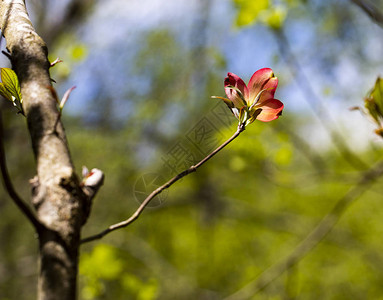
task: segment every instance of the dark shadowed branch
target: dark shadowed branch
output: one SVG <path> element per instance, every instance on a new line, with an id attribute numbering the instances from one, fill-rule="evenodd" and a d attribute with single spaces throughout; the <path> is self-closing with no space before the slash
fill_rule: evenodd
<path id="1" fill-rule="evenodd" d="M 383 163 L 381 162 L 363 174 L 360 179 L 358 184 L 350 189 L 344 196 L 337 201 L 334 207 L 321 221 L 294 250 L 289 256 L 272 266 L 261 274 L 258 278 L 249 283 L 244 287 L 235 293 L 224 299 L 227 300 L 235 300 L 248 299 L 261 291 L 284 273 L 295 265 L 300 261 L 314 248 L 318 245 L 333 228 L 353 202 L 369 189 L 376 180 L 383 175 Z"/>
<path id="2" fill-rule="evenodd" d="M 367 0 L 351 0 L 352 4 L 353 3 L 363 10 L 370 18 L 373 21 L 381 27 L 383 28 L 383 15 L 375 5 L 375 4 Z"/>
<path id="3" fill-rule="evenodd" d="M 5 151 L 4 144 L 4 135 L 2 117 L 1 110 L 0 112 L 0 166 L 3 184 L 7 193 L 18 207 L 21 211 L 33 225 L 37 231 L 41 226 L 42 226 L 36 217 L 32 210 L 20 197 L 15 190 L 8 172 L 8 168 L 7 168 Z"/>

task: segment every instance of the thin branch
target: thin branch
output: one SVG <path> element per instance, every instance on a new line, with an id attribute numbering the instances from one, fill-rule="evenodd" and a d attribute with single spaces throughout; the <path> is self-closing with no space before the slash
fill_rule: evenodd
<path id="1" fill-rule="evenodd" d="M 362 9 L 370 18 L 373 21 L 381 27 L 383 28 L 383 15 L 374 4 L 369 1 L 365 0 L 351 0 L 352 4 L 353 3 Z"/>
<path id="2" fill-rule="evenodd" d="M 4 144 L 4 135 L 1 111 L 0 113 L 0 167 L 2 178 L 3 184 L 8 194 L 21 211 L 27 218 L 32 224 L 36 230 L 40 229 L 42 226 L 40 222 L 39 222 L 29 206 L 25 204 L 25 203 L 20 197 L 15 190 L 9 175 L 6 163 L 6 158 Z"/>
<path id="3" fill-rule="evenodd" d="M 50 66 L 51 68 L 57 64 L 63 62 L 58 56 L 54 61 L 50 63 Z"/>
<path id="4" fill-rule="evenodd" d="M 118 229 L 123 228 L 134 222 L 141 214 L 150 201 L 159 194 L 182 178 L 195 171 L 206 162 L 209 160 L 220 151 L 236 138 L 240 135 L 241 132 L 245 130 L 245 126 L 243 124 L 238 126 L 237 131 L 226 141 L 203 159 L 198 163 L 183 171 L 155 190 L 147 197 L 133 214 L 127 219 L 119 223 L 114 224 L 110 226 L 106 229 L 98 234 L 90 236 L 82 240 L 81 239 L 81 243 L 86 243 L 95 240 L 100 239 L 111 232 Z"/>
<path id="5" fill-rule="evenodd" d="M 378 178 L 383 175 L 383 162 L 381 162 L 374 168 L 372 168 L 363 175 L 357 185 L 353 187 L 336 203 L 334 207 L 308 235 L 295 249 L 288 257 L 277 263 L 265 271 L 257 278 L 235 293 L 224 299 L 226 300 L 235 300 L 248 299 L 261 291 L 276 279 L 299 262 L 314 248 L 318 245 L 333 228 L 351 204 L 366 191 L 367 191 Z"/>

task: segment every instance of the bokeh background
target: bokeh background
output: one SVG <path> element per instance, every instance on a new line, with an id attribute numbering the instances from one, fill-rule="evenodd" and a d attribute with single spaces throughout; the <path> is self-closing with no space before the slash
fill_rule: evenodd
<path id="1" fill-rule="evenodd" d="M 102 169 L 106 175 L 105 184 L 94 201 L 92 214 L 83 231 L 83 236 L 94 234 L 130 216 L 146 194 L 169 178 L 202 158 L 236 131 L 236 121 L 223 102 L 209 96 L 224 96 L 223 78 L 232 71 L 247 81 L 257 69 L 271 67 L 280 80 L 276 95 L 285 105 L 283 116 L 272 123 L 255 122 L 234 142 L 195 173 L 188 176 L 154 201 L 133 225 L 82 247 L 80 260 L 79 299 L 223 299 L 230 296 L 235 299 L 383 299 L 383 217 L 381 180 L 361 188 L 360 177 L 382 159 L 382 138 L 374 133 L 376 126 L 362 111 L 349 110 L 355 106 L 363 107 L 363 99 L 372 88 L 383 67 L 383 1 L 311 0 L 117 0 L 103 1 L 89 0 L 31 1 L 26 3 L 37 31 L 47 43 L 51 62 L 58 56 L 64 61 L 51 70 L 59 96 L 72 86 L 76 86 L 65 108 L 63 118 L 74 162 L 80 175 L 82 166 Z M 0 299 L 29 299 L 36 293 L 37 273 L 37 242 L 33 230 L 0 187 Z M 30 193 L 29 179 L 33 178 L 35 166 L 25 120 L 16 114 L 11 104 L 3 100 L 1 104 L 6 135 L 5 143 L 10 173 L 20 194 L 28 200 Z M 311 237 L 314 247 L 302 252 L 297 247 L 324 218 L 340 202 L 343 208 L 333 216 L 337 224 L 323 239 Z M 282 266 L 257 294 L 254 289 L 267 269 L 281 262 Z M 290 269 L 282 262 L 293 253 L 297 255 Z M 0 66 L 9 66 L 9 61 L 3 55 Z M 249 294 L 234 294 L 247 286 Z M 341 202 L 345 195 L 351 200 L 347 203 Z"/>

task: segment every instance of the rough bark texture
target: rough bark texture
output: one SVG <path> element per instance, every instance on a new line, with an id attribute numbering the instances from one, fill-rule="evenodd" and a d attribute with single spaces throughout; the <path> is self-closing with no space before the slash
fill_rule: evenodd
<path id="1" fill-rule="evenodd" d="M 38 231 L 40 251 L 40 270 L 38 286 L 38 299 L 76 299 L 76 280 L 78 263 L 78 251 L 81 225 L 85 222 L 85 213 L 89 200 L 81 189 L 72 164 L 63 127 L 60 121 L 54 129 L 58 114 L 56 102 L 48 88 L 51 84 L 49 72 L 50 64 L 47 58 L 47 48 L 44 42 L 35 31 L 29 19 L 23 0 L 2 0 L 0 6 L 0 26 L 7 43 L 7 48 L 11 55 L 12 64 L 20 82 L 24 108 L 28 124 L 37 166 L 37 175 L 33 181 L 32 188 L 32 202 L 36 210 L 38 220 L 42 225 Z"/>

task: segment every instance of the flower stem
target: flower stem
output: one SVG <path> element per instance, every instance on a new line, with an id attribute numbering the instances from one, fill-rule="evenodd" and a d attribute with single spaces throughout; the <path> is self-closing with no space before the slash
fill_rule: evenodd
<path id="1" fill-rule="evenodd" d="M 245 131 L 245 124 L 239 124 L 236 132 L 227 140 L 217 148 L 199 162 L 178 174 L 171 179 L 167 182 L 153 191 L 148 196 L 131 216 L 127 219 L 121 222 L 114 224 L 110 226 L 106 229 L 96 235 L 90 236 L 82 240 L 81 239 L 81 243 L 86 243 L 95 240 L 100 239 L 111 232 L 118 229 L 123 228 L 129 225 L 135 221 L 141 214 L 145 208 L 151 201 L 155 197 L 166 189 L 171 186 L 182 178 L 195 171 L 219 152 L 231 142 L 239 136 L 241 132 Z"/>

